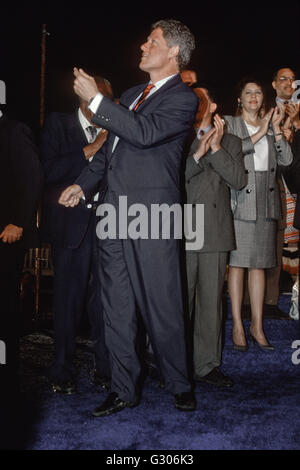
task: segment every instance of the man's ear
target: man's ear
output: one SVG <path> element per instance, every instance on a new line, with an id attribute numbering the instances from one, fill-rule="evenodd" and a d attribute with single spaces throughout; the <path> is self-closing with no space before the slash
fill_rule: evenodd
<path id="1" fill-rule="evenodd" d="M 272 85 L 273 89 L 276 90 L 276 82 L 274 81 L 273 80 Z"/>
<path id="2" fill-rule="evenodd" d="M 210 113 L 212 114 L 216 111 L 217 107 L 217 104 L 215 103 L 211 103 L 210 106 Z"/>
<path id="3" fill-rule="evenodd" d="M 179 45 L 175 45 L 177 46 L 172 46 L 169 50 L 169 58 L 177 57 L 179 53 Z"/>

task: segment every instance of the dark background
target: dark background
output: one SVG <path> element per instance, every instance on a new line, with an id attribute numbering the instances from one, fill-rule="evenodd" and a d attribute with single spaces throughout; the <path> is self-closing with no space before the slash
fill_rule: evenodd
<path id="1" fill-rule="evenodd" d="M 77 105 L 72 88 L 72 67 L 77 66 L 92 69 L 110 79 L 117 97 L 130 86 L 147 80 L 147 76 L 137 68 L 140 58 L 140 46 L 145 40 L 149 32 L 149 26 L 156 20 L 170 17 L 180 20 L 190 27 L 196 38 L 196 47 L 189 67 L 197 72 L 199 84 L 215 89 L 222 113 L 233 113 L 235 108 L 234 87 L 242 76 L 255 75 L 269 86 L 270 98 L 274 96 L 270 88 L 273 72 L 278 68 L 285 66 L 291 67 L 300 79 L 300 1 L 279 2 L 225 2 L 221 4 L 208 0 L 204 2 L 174 4 L 162 2 L 118 3 L 85 2 L 70 4 L 53 2 L 50 6 L 33 7 L 28 3 L 19 6 L 7 3 L 1 5 L 0 49 L 1 53 L 0 79 L 5 81 L 7 89 L 7 100 L 6 111 L 10 116 L 25 122 L 38 132 L 39 128 L 40 100 L 41 36 L 42 24 L 46 23 L 49 34 L 46 41 L 46 71 L 45 112 L 55 111 L 71 111 Z"/>

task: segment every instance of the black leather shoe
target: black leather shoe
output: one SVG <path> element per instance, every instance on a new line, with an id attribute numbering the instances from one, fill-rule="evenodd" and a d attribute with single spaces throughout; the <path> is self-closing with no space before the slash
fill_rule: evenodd
<path id="1" fill-rule="evenodd" d="M 103 389 L 109 391 L 110 389 L 111 380 L 110 378 L 106 376 L 102 376 L 96 371 L 94 371 L 93 382 L 93 384 L 99 386 Z"/>
<path id="2" fill-rule="evenodd" d="M 195 381 L 200 382 L 204 382 L 215 386 L 222 387 L 229 387 L 233 386 L 233 382 L 229 377 L 225 375 L 216 367 L 213 370 L 203 377 L 195 376 Z"/>
<path id="3" fill-rule="evenodd" d="M 70 381 L 65 381 L 67 382 L 51 383 L 52 388 L 55 393 L 65 394 L 70 395 L 76 393 L 76 386 L 74 382 Z"/>
<path id="4" fill-rule="evenodd" d="M 138 402 L 127 402 L 123 400 L 118 397 L 117 393 L 113 392 L 108 395 L 108 396 L 105 401 L 92 412 L 93 417 L 100 417 L 107 416 L 114 413 L 121 411 L 125 408 L 132 408 L 138 405 Z"/>
<path id="5" fill-rule="evenodd" d="M 175 408 L 179 409 L 181 411 L 192 411 L 196 410 L 196 401 L 193 393 L 191 392 L 185 392 L 183 393 L 174 395 L 174 400 Z"/>

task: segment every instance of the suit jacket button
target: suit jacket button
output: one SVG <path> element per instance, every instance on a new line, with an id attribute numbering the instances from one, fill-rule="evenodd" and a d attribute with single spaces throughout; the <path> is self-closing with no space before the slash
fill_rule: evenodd
<path id="1" fill-rule="evenodd" d="M 270 188 L 270 192 L 273 192 L 274 190 L 274 188 Z"/>
<path id="2" fill-rule="evenodd" d="M 109 167 L 109 170 L 112 170 L 113 168 L 111 164 Z"/>
<path id="3" fill-rule="evenodd" d="M 245 174 L 249 174 L 249 170 L 245 170 Z"/>
<path id="4" fill-rule="evenodd" d="M 190 180 L 189 181 L 188 179 L 187 184 L 190 184 Z"/>
<path id="5" fill-rule="evenodd" d="M 214 203 L 213 206 L 215 209 L 217 207 L 216 203 Z"/>
<path id="6" fill-rule="evenodd" d="M 247 189 L 246 192 L 248 194 L 250 194 L 252 190 L 251 189 Z"/>

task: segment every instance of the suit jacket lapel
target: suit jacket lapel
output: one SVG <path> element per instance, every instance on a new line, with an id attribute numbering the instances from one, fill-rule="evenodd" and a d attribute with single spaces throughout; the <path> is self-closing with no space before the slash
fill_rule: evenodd
<path id="1" fill-rule="evenodd" d="M 181 82 L 181 79 L 178 73 L 175 76 L 170 79 L 154 93 L 147 98 L 139 107 L 136 112 L 140 111 L 146 107 L 151 105 L 152 104 L 154 108 L 157 104 L 157 100 L 161 100 L 161 94 L 166 90 L 176 85 Z M 145 88 L 145 84 L 141 91 Z"/>
<path id="2" fill-rule="evenodd" d="M 147 98 L 138 108 L 135 112 L 137 113 L 146 106 L 153 105 L 154 108 L 158 103 L 160 99 L 162 92 L 171 87 L 176 85 L 182 81 L 178 73 L 170 79 L 154 93 Z M 143 91 L 149 82 L 141 85 L 134 88 L 132 92 L 126 93 L 125 98 L 122 98 L 120 105 L 129 108 L 132 104 Z M 111 132 L 111 138 L 108 147 L 107 152 L 109 160 L 112 158 L 112 150 L 116 135 Z"/>

